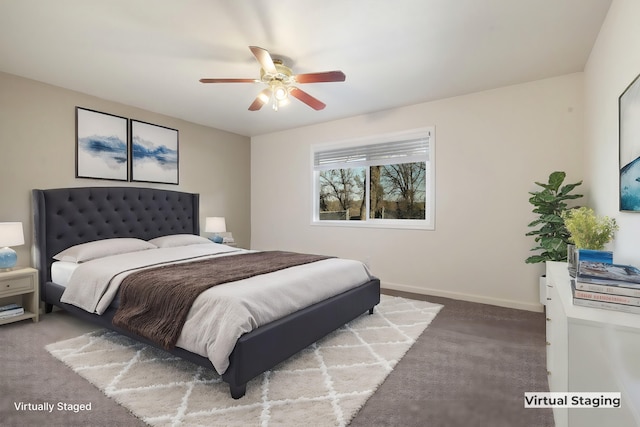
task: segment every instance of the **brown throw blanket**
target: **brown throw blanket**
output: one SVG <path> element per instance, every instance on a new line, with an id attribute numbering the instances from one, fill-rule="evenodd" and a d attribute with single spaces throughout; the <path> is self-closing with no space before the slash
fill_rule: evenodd
<path id="1" fill-rule="evenodd" d="M 113 319 L 114 325 L 146 338 L 168 349 L 175 346 L 192 304 L 199 294 L 212 287 L 220 284 L 243 279 L 321 260 L 331 257 L 280 251 L 266 251 L 244 254 L 234 255 L 163 266 L 136 272 L 131 274 L 123 280 L 120 286 L 120 306 Z"/>

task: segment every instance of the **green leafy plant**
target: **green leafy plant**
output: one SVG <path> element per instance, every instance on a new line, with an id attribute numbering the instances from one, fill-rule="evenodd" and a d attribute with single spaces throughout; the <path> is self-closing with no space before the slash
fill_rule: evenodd
<path id="1" fill-rule="evenodd" d="M 615 232 L 619 228 L 615 219 L 607 216 L 598 216 L 593 209 L 586 207 L 581 207 L 563 212 L 562 217 L 564 219 L 565 225 L 570 234 L 570 242 L 574 243 L 578 249 L 584 249 L 603 250 L 606 244 L 612 240 Z"/>
<path id="2" fill-rule="evenodd" d="M 534 182 L 543 189 L 535 192 L 528 192 L 531 196 L 529 201 L 534 207 L 533 212 L 539 215 L 537 219 L 528 224 L 529 227 L 540 227 L 525 234 L 529 236 L 535 236 L 536 246 L 530 251 L 542 251 L 541 253 L 528 257 L 525 263 L 536 263 L 548 261 L 567 261 L 567 246 L 570 242 L 570 234 L 561 215 L 569 209 L 566 200 L 581 198 L 582 194 L 570 194 L 577 186 L 582 185 L 582 180 L 576 183 L 563 185 L 567 173 L 560 171 L 555 171 L 548 177 L 548 183 Z"/>

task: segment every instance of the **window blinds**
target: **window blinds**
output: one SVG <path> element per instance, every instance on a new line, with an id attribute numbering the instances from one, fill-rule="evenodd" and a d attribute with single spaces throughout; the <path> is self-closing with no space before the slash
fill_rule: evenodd
<path id="1" fill-rule="evenodd" d="M 430 131 L 419 137 L 411 138 L 380 143 L 325 149 L 320 148 L 314 152 L 314 169 L 319 170 L 340 168 L 403 163 L 420 162 L 428 162 Z"/>

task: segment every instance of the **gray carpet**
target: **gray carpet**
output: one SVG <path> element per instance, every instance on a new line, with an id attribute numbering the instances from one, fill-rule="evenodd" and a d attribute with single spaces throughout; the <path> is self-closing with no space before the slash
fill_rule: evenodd
<path id="1" fill-rule="evenodd" d="M 545 427 L 555 426 L 551 409 L 525 409 L 523 401 L 524 391 L 548 391 L 546 371 L 545 314 L 428 296 L 424 297 L 397 292 L 385 292 L 394 295 L 415 297 L 444 305 L 442 310 L 352 422 L 351 427 L 369 426 L 500 427 L 528 426 Z"/>
<path id="2" fill-rule="evenodd" d="M 545 363 L 544 314 L 433 297 L 418 298 L 445 305 L 436 318 L 354 419 L 350 426 L 433 426 L 437 427 L 480 426 L 553 426 L 551 410 L 523 408 L 523 392 L 528 391 L 548 391 Z M 146 425 L 53 357 L 44 349 L 44 345 L 80 335 L 94 328 L 61 312 L 41 316 L 41 323 L 24 322 L 1 326 L 0 365 L 0 419 L 5 426 L 45 425 L 50 426 L 141 426 Z M 50 413 L 34 411 L 15 411 L 14 402 L 39 403 L 45 402 L 92 403 L 90 412 L 54 411 Z M 393 292 L 398 295 L 408 297 L 412 295 Z"/>

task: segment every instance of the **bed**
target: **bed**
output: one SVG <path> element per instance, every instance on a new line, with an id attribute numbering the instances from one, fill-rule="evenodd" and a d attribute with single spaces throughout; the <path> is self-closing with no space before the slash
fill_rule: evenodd
<path id="1" fill-rule="evenodd" d="M 78 317 L 146 343 L 161 348 L 157 343 L 124 329 L 113 325 L 112 320 L 118 308 L 110 306 L 100 315 L 60 301 L 66 288 L 52 281 L 51 271 L 53 256 L 70 247 L 97 240 L 119 238 L 136 238 L 148 241 L 162 236 L 186 234 L 199 235 L 199 194 L 151 188 L 119 187 L 83 187 L 32 191 L 34 216 L 35 261 L 40 274 L 40 293 L 46 312 L 51 312 L 54 305 Z M 380 300 L 380 281 L 372 277 L 363 283 L 279 318 L 241 335 L 237 340 L 228 358 L 228 366 L 220 377 L 229 384 L 230 394 L 235 400 L 244 396 L 248 382 L 346 323 L 367 312 L 371 313 Z M 165 351 L 207 368 L 215 368 L 209 358 L 177 346 Z"/>

